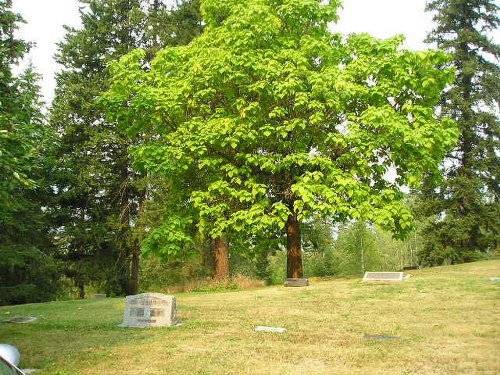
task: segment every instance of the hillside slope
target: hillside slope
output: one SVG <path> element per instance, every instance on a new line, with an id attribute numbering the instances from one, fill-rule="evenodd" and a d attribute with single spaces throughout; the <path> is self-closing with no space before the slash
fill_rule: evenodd
<path id="1" fill-rule="evenodd" d="M 268 287 L 252 290 L 210 294 L 177 294 L 178 313 L 183 325 L 171 328 L 140 329 L 120 328 L 124 306 L 124 298 L 58 302 L 6 307 L 0 307 L 0 316 L 5 318 L 18 315 L 39 317 L 35 322 L 26 324 L 0 323 L 0 341 L 17 345 L 22 353 L 22 366 L 42 369 L 39 375 L 152 374 L 489 374 L 500 374 L 500 324 L 500 282 L 491 281 L 491 277 L 500 276 L 500 259 L 468 264 L 411 271 L 411 278 L 399 284 L 365 284 L 359 278 L 315 281 L 307 288 Z M 255 332 L 255 326 L 286 327 L 286 333 Z"/>

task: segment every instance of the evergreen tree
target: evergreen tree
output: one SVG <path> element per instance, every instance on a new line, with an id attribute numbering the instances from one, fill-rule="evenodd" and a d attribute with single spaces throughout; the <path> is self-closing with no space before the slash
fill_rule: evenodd
<path id="1" fill-rule="evenodd" d="M 500 56 L 500 47 L 491 40 L 490 33 L 499 26 L 498 7 L 493 0 L 434 0 L 427 3 L 427 10 L 436 12 L 434 18 L 437 27 L 428 35 L 428 41 L 436 43 L 438 47 L 451 54 L 456 72 L 456 80 L 454 86 L 444 94 L 439 107 L 442 115 L 452 118 L 458 123 L 461 134 L 456 148 L 449 153 L 443 166 L 444 178 L 439 188 L 435 189 L 430 178 L 421 193 L 422 203 L 420 207 L 425 216 L 431 216 L 429 225 L 424 228 L 426 241 L 422 254 L 423 261 L 428 264 L 440 264 L 444 262 L 460 262 L 474 260 L 478 253 L 497 249 L 500 242 L 499 174 L 500 170 L 499 123 L 498 115 L 500 70 L 497 63 Z"/>
<path id="2" fill-rule="evenodd" d="M 184 39 L 196 34 L 201 27 L 201 22 L 187 22 L 200 19 L 195 9 L 181 3 L 178 11 L 170 11 L 166 3 L 158 0 L 82 0 L 81 16 L 83 27 L 79 29 L 68 28 L 64 41 L 60 44 L 57 59 L 65 68 L 57 77 L 57 88 L 51 114 L 51 122 L 61 136 L 61 145 L 58 161 L 58 201 L 54 211 L 58 226 L 57 235 L 62 259 L 67 261 L 66 273 L 75 280 L 83 297 L 85 284 L 92 281 L 102 283 L 106 292 L 113 294 L 134 294 L 138 291 L 139 243 L 134 228 L 146 197 L 145 184 L 141 182 L 142 175 L 133 170 L 128 154 L 131 141 L 121 133 L 115 124 L 106 121 L 96 99 L 108 88 L 107 63 L 140 46 L 146 50 L 151 58 L 160 47 L 178 42 L 177 35 L 181 35 Z M 185 23 L 194 27 L 190 30 L 183 30 Z M 181 10 L 187 14 L 183 19 L 178 14 Z"/>
<path id="3" fill-rule="evenodd" d="M 13 75 L 12 66 L 18 63 L 27 51 L 28 47 L 27 42 L 14 38 L 14 32 L 18 27 L 18 23 L 23 21 L 20 15 L 13 13 L 11 9 L 12 2 L 8 0 L 1 0 L 0 5 L 0 133 L 0 168 L 1 172 L 0 179 L 0 203 L 5 204 L 12 199 L 11 188 L 18 185 L 29 185 L 30 183 L 25 173 L 26 158 L 29 157 L 29 151 L 32 145 L 30 121 L 26 117 L 30 112 L 23 109 L 22 95 L 17 78 Z"/>
<path id="4" fill-rule="evenodd" d="M 22 19 L 20 15 L 13 13 L 11 9 L 11 1 L 0 1 L 0 304 L 10 304 L 43 301 L 54 297 L 57 290 L 57 272 L 50 254 L 52 249 L 48 234 L 48 224 L 45 210 L 50 196 L 50 176 L 47 172 L 51 161 L 50 153 L 53 148 L 53 137 L 47 126 L 43 122 L 38 77 L 30 67 L 18 77 L 13 74 L 12 69 L 28 50 L 30 44 L 15 38 L 14 33 Z"/>

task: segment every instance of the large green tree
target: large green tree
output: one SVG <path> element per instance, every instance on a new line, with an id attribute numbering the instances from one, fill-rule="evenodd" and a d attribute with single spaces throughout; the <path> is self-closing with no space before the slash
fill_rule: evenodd
<path id="1" fill-rule="evenodd" d="M 400 233 L 411 228 L 411 214 L 400 202 L 402 195 L 399 185 L 417 186 L 424 172 L 435 169 L 446 151 L 453 145 L 456 131 L 452 121 L 435 119 L 434 108 L 444 87 L 452 81 L 453 71 L 441 68 L 449 59 L 440 51 L 413 52 L 400 49 L 402 37 L 380 41 L 367 35 L 352 35 L 345 40 L 328 30 L 328 23 L 337 19 L 338 1 L 299 0 L 206 0 L 201 3 L 206 31 L 187 46 L 166 48 L 160 52 L 147 69 L 143 69 L 145 52 L 134 51 L 113 66 L 112 86 L 107 95 L 107 104 L 112 117 L 127 126 L 130 135 L 137 137 L 144 132 L 158 135 L 134 150 L 136 158 L 148 170 L 186 181 L 186 176 L 194 171 L 206 176 L 201 185 L 191 186 L 189 203 L 196 209 L 198 227 L 214 239 L 229 233 L 257 233 L 284 230 L 287 237 L 287 276 L 293 278 L 303 277 L 300 222 L 316 215 L 330 216 L 338 221 L 354 218 L 364 218 Z M 392 167 L 397 176 L 394 182 L 385 176 Z"/>
<path id="2" fill-rule="evenodd" d="M 82 289 L 87 282 L 102 281 L 109 293 L 136 293 L 138 289 L 139 258 L 140 252 L 135 227 L 147 193 L 141 174 L 132 169 L 128 149 L 132 141 L 119 132 L 115 124 L 104 119 L 103 110 L 95 100 L 108 88 L 107 63 L 136 48 L 145 48 L 149 60 L 159 48 L 169 44 L 176 44 L 197 34 L 201 28 L 199 13 L 190 1 L 182 3 L 172 12 L 167 2 L 156 0 L 81 0 L 81 15 L 82 25 L 80 29 L 68 28 L 64 41 L 60 43 L 57 61 L 65 67 L 57 76 L 57 86 L 51 114 L 51 122 L 61 135 L 61 144 L 58 168 L 58 203 L 55 207 L 58 225 L 57 234 L 62 258 L 67 261 L 67 274 L 76 280 Z"/>
<path id="3" fill-rule="evenodd" d="M 13 75 L 12 68 L 24 55 L 29 47 L 25 41 L 17 39 L 14 34 L 18 27 L 18 23 L 23 22 L 22 17 L 11 10 L 12 1 L 2 0 L 0 4 L 0 111 L 0 166 L 1 170 L 0 181 L 0 203 L 5 204 L 13 198 L 8 196 L 14 185 L 30 185 L 26 172 L 31 163 L 29 162 L 30 150 L 34 143 L 33 130 L 36 127 L 31 125 L 28 111 L 22 110 L 24 104 L 19 80 Z"/>
<path id="4" fill-rule="evenodd" d="M 50 196 L 50 183 L 48 170 L 51 160 L 50 155 L 53 145 L 54 138 L 43 120 L 38 82 L 38 76 L 29 67 L 20 75 L 13 74 L 13 68 L 25 54 L 30 45 L 22 40 L 16 38 L 15 32 L 23 18 L 11 10 L 11 1 L 0 1 L 0 304 L 8 304 L 44 301 L 53 297 L 57 291 L 57 273 L 50 254 L 52 249 L 48 234 L 48 223 L 45 210 Z"/>
<path id="5" fill-rule="evenodd" d="M 499 137 L 500 133 L 498 113 L 499 107 L 499 68 L 500 48 L 491 38 L 491 32 L 497 29 L 500 21 L 498 17 L 499 6 L 493 0 L 434 0 L 428 2 L 427 9 L 434 12 L 435 29 L 428 35 L 428 41 L 433 42 L 452 56 L 452 64 L 456 70 L 456 78 L 454 86 L 445 92 L 440 103 L 441 114 L 455 120 L 459 126 L 460 134 L 457 146 L 449 153 L 443 166 L 445 173 L 444 179 L 437 189 L 429 182 L 422 191 L 422 208 L 429 221 L 424 230 L 426 240 L 422 255 L 424 263 L 432 264 L 474 260 L 478 253 L 497 249 L 500 243 L 500 210 L 499 199 L 500 157 Z"/>

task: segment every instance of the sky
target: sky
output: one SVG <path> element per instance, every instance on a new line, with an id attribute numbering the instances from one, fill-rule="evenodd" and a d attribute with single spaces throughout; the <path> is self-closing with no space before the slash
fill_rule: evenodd
<path id="1" fill-rule="evenodd" d="M 344 0 L 343 9 L 340 14 L 340 21 L 332 27 L 332 31 L 346 33 L 357 32 L 367 32 L 376 37 L 386 38 L 399 34 L 404 34 L 406 38 L 405 47 L 412 49 L 425 49 L 430 47 L 423 43 L 427 33 L 432 29 L 432 15 L 423 11 L 427 0 Z M 79 10 L 79 4 L 77 0 L 13 0 L 13 10 L 23 16 L 27 23 L 22 25 L 17 35 L 25 40 L 37 43 L 25 61 L 33 64 L 37 72 L 42 75 L 42 93 L 47 104 L 52 100 L 55 86 L 54 74 L 61 68 L 54 60 L 54 56 L 57 51 L 57 44 L 63 40 L 65 31 L 63 25 L 80 27 Z"/>

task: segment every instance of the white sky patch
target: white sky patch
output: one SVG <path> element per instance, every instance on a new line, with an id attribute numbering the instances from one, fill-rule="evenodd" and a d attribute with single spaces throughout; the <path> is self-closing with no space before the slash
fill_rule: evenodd
<path id="1" fill-rule="evenodd" d="M 432 14 L 424 11 L 426 0 L 344 0 L 343 8 L 339 14 L 340 18 L 338 24 L 331 28 L 333 32 L 352 33 L 361 33 L 366 32 L 375 37 L 385 39 L 401 34 L 405 36 L 406 40 L 404 44 L 405 48 L 417 50 L 423 50 L 433 47 L 423 42 L 427 34 L 433 29 Z"/>
<path id="2" fill-rule="evenodd" d="M 63 40 L 64 34 L 63 24 L 77 27 L 81 25 L 78 9 L 79 5 L 78 0 L 13 0 L 13 7 L 14 11 L 21 14 L 28 23 L 21 26 L 18 36 L 26 40 L 36 42 L 35 46 L 24 63 L 30 62 L 35 66 L 35 70 L 43 76 L 42 87 L 42 93 L 47 104 L 53 99 L 55 84 L 54 74 L 61 68 L 54 62 L 54 56 L 57 50 L 57 44 Z M 344 8 L 340 13 L 341 18 L 339 24 L 334 26 L 332 30 L 344 33 L 357 32 L 367 32 L 379 38 L 387 38 L 399 34 L 403 34 L 407 37 L 406 47 L 416 49 L 426 48 L 422 41 L 427 33 L 431 28 L 431 15 L 424 13 L 425 0 L 344 0 Z"/>
<path id="3" fill-rule="evenodd" d="M 433 28 L 432 14 L 424 12 L 426 0 L 344 0 L 343 9 L 340 13 L 340 20 L 338 24 L 332 26 L 332 31 L 346 34 L 366 32 L 378 38 L 387 38 L 400 34 L 405 35 L 406 40 L 404 47 L 418 50 L 427 49 L 431 46 L 422 43 L 428 33 Z M 78 27 L 81 25 L 78 8 L 82 5 L 76 0 L 13 0 L 13 10 L 23 16 L 28 23 L 20 26 L 18 36 L 28 41 L 34 41 L 36 45 L 25 60 L 25 64 L 31 61 L 37 72 L 43 76 L 42 87 L 42 93 L 47 103 L 51 101 L 54 95 L 55 82 L 54 75 L 60 68 L 54 61 L 54 56 L 57 50 L 57 44 L 63 40 L 65 32 L 63 25 Z M 500 32 L 496 32 L 494 36 L 495 41 L 500 39 Z"/>
<path id="4" fill-rule="evenodd" d="M 81 25 L 79 13 L 79 6 L 76 0 L 13 0 L 13 11 L 20 14 L 24 18 L 27 23 L 19 25 L 20 29 L 17 33 L 18 37 L 36 44 L 32 49 L 23 62 L 22 67 L 30 63 L 33 64 L 36 72 L 42 75 L 42 81 L 40 82 L 44 99 L 48 104 L 51 101 L 54 95 L 55 82 L 54 75 L 61 67 L 54 62 L 54 56 L 57 50 L 57 43 L 61 42 L 65 34 L 63 25 L 76 26 Z"/>

